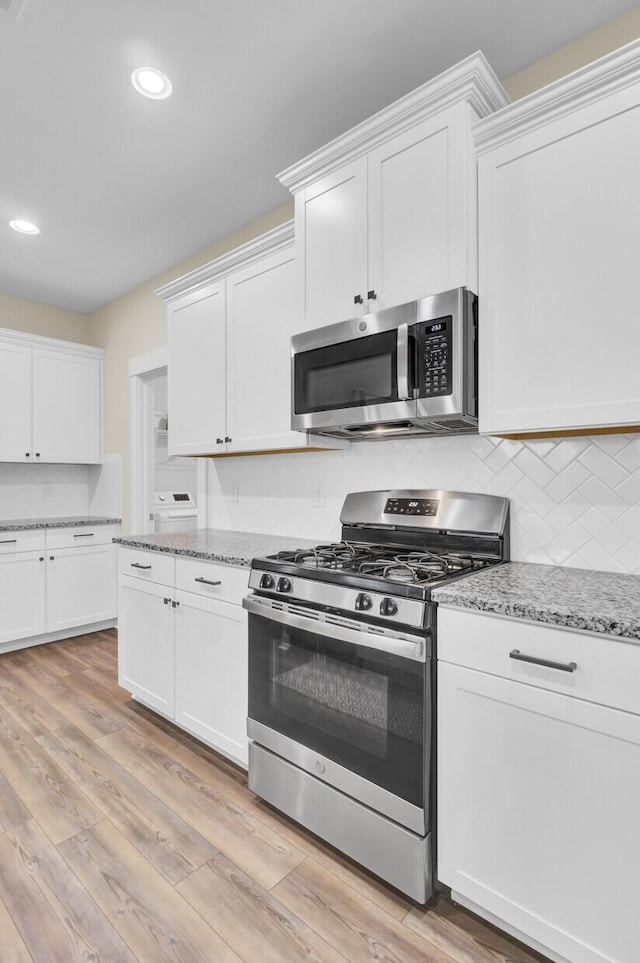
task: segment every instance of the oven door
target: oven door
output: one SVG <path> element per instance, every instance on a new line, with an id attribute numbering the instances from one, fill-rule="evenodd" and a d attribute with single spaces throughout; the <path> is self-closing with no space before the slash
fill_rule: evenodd
<path id="1" fill-rule="evenodd" d="M 431 731 L 430 694 L 431 659 L 425 656 L 425 638 L 407 634 L 397 638 L 370 633 L 371 626 L 338 618 L 332 624 L 330 615 L 297 606 L 288 607 L 252 596 L 242 603 L 249 611 L 249 736 L 256 742 L 413 831 L 424 834 L 428 825 L 428 803 L 427 780 Z"/>
<path id="2" fill-rule="evenodd" d="M 410 379 L 412 364 L 409 351 L 409 325 L 416 322 L 416 302 L 295 336 L 292 340 L 292 429 L 297 430 L 316 430 L 354 427 L 408 419 L 415 415 L 416 405 L 412 397 Z"/>

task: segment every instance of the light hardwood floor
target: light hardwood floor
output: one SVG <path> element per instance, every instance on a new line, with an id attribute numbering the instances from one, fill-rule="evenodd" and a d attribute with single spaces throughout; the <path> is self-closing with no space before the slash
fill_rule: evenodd
<path id="1" fill-rule="evenodd" d="M 444 898 L 425 910 L 361 870 L 259 800 L 247 789 L 245 773 L 133 701 L 117 684 L 115 632 L 105 632 L 0 655 L 0 963 L 118 963 L 131 960 L 150 963 L 276 963 L 302 960 L 314 963 L 538 963 L 541 959 Z"/>

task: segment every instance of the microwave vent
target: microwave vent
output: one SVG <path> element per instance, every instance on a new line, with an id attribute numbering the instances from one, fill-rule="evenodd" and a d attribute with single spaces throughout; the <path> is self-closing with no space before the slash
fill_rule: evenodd
<path id="1" fill-rule="evenodd" d="M 458 433 L 464 431 L 477 433 L 477 424 L 468 422 L 463 420 L 459 420 L 451 419 L 452 420 L 440 421 L 431 421 L 429 425 L 442 429 Z"/>

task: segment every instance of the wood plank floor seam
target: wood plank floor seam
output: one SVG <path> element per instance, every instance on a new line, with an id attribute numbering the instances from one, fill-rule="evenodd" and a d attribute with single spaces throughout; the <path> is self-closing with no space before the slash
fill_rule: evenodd
<path id="1" fill-rule="evenodd" d="M 419 907 L 252 794 L 243 771 L 183 731 L 133 701 L 117 683 L 117 634 L 110 630 L 0 655 L 0 963 L 222 963 L 394 963 L 544 963 L 544 959 L 443 897 L 428 907 Z"/>

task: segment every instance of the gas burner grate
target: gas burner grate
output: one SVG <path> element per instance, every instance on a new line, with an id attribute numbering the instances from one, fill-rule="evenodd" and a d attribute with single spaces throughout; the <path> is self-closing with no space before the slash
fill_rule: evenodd
<path id="1" fill-rule="evenodd" d="M 466 571 L 474 571 L 488 564 L 481 559 L 449 553 L 440 554 L 429 551 L 399 551 L 383 545 L 342 541 L 338 543 L 321 544 L 311 549 L 279 552 L 278 560 L 294 564 L 304 569 L 327 570 L 355 574 L 363 577 L 398 583 L 421 585 L 438 581 Z"/>

